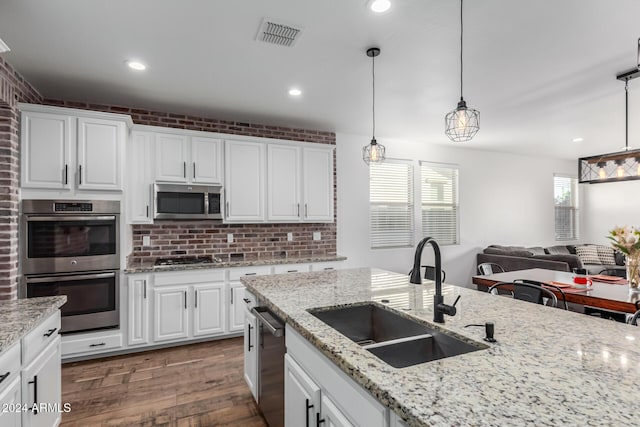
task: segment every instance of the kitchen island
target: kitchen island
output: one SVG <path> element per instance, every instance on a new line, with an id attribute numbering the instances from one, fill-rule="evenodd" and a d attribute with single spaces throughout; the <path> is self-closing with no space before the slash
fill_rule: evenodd
<path id="1" fill-rule="evenodd" d="M 399 369 L 393 368 L 308 312 L 312 308 L 339 306 L 372 301 L 385 305 L 432 324 L 434 284 L 430 282 L 420 285 L 409 284 L 407 276 L 381 270 L 359 269 L 242 278 L 242 283 L 291 328 L 379 402 L 411 426 L 458 425 L 632 425 L 638 401 L 637 386 L 640 381 L 640 329 L 626 325 L 446 284 L 442 286 L 445 302 L 450 304 L 460 295 L 456 317 L 445 316 L 445 324 L 435 326 L 489 347 L 483 350 Z M 470 324 L 483 324 L 488 321 L 494 322 L 496 343 L 484 343 L 484 327 L 464 327 Z"/>

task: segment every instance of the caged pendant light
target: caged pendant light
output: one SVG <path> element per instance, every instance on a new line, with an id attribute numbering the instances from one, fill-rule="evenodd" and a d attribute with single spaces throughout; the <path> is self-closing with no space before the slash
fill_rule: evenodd
<path id="1" fill-rule="evenodd" d="M 466 102 L 463 97 L 463 0 L 460 0 L 460 96 L 460 100 L 456 108 L 445 116 L 445 133 L 453 142 L 462 142 L 471 140 L 475 136 L 479 129 L 479 111 L 467 107 Z"/>
<path id="2" fill-rule="evenodd" d="M 378 163 L 385 160 L 385 147 L 377 142 L 375 138 L 375 59 L 380 53 L 380 48 L 369 48 L 366 52 L 367 56 L 372 58 L 372 95 L 373 93 L 372 112 L 373 123 L 372 130 L 372 138 L 370 144 L 363 147 L 363 160 L 368 165 L 371 163 Z"/>

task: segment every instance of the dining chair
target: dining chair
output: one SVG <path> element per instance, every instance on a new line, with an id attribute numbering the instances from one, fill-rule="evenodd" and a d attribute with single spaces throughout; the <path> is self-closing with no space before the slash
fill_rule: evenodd
<path id="1" fill-rule="evenodd" d="M 557 307 L 558 300 L 555 294 L 549 290 L 540 286 L 524 282 L 497 282 L 489 288 L 488 292 L 495 295 L 511 294 L 512 298 L 544 305 L 548 305 L 552 307 Z"/>
<path id="2" fill-rule="evenodd" d="M 546 287 L 551 288 L 559 293 L 562 299 L 564 309 L 569 310 L 565 292 L 559 287 L 555 285 L 541 282 L 529 279 L 517 279 L 513 282 L 526 283 L 542 287 Z"/>
<path id="3" fill-rule="evenodd" d="M 504 268 L 500 265 L 496 263 L 490 262 L 486 262 L 478 265 L 477 268 L 478 274 L 483 275 L 489 275 L 491 274 L 505 272 Z"/>
<path id="4" fill-rule="evenodd" d="M 435 268 L 434 266 L 422 265 L 421 267 L 425 267 L 425 271 L 424 278 L 428 280 L 435 280 Z M 445 282 L 446 273 L 443 269 L 441 272 L 441 278 L 442 282 Z"/>

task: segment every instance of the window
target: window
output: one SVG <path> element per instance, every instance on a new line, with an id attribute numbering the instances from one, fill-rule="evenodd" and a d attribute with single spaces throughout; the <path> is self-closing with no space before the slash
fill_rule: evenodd
<path id="1" fill-rule="evenodd" d="M 422 229 L 422 234 L 426 237 L 433 237 L 441 245 L 459 244 L 459 226 L 458 191 L 458 167 L 430 163 L 420 162 L 421 178 Z"/>
<path id="2" fill-rule="evenodd" d="M 383 163 L 372 163 L 369 168 L 370 178 L 370 228 L 371 248 L 409 247 L 413 245 L 414 227 L 413 166 L 407 162 L 388 160 Z"/>
<path id="3" fill-rule="evenodd" d="M 578 240 L 578 202 L 577 179 L 570 177 L 554 175 L 554 194 L 555 216 L 555 238 L 558 241 L 571 240 Z"/>

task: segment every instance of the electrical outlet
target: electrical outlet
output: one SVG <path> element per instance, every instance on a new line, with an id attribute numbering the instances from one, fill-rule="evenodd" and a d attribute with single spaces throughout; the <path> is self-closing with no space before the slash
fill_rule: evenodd
<path id="1" fill-rule="evenodd" d="M 146 235 L 144 236 L 143 237 L 143 247 L 147 247 L 151 246 L 151 241 L 150 236 Z"/>
<path id="2" fill-rule="evenodd" d="M 233 243 L 234 241 L 233 235 L 232 233 L 228 233 L 227 236 L 227 243 Z"/>
<path id="3" fill-rule="evenodd" d="M 321 240 L 321 232 L 313 232 L 313 239 L 314 241 L 318 241 Z"/>
<path id="4" fill-rule="evenodd" d="M 292 232 L 288 232 L 287 235 L 287 241 L 293 241 L 293 234 Z"/>

